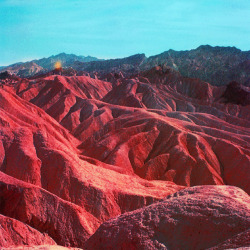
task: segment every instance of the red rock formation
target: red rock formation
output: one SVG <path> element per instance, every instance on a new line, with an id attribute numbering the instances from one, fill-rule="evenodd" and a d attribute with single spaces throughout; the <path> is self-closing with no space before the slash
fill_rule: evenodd
<path id="1" fill-rule="evenodd" d="M 68 246 L 77 246 L 81 247 L 83 243 L 91 234 L 93 234 L 99 223 L 93 216 L 80 207 L 71 203 L 67 202 L 52 194 L 42 189 L 35 186 L 15 179 L 0 172 L 0 194 L 1 204 L 0 213 L 4 215 L 18 220 L 29 225 L 43 233 L 46 233 L 55 240 L 57 244 Z M 42 242 L 39 244 L 52 243 L 52 239 L 50 242 Z"/>
<path id="2" fill-rule="evenodd" d="M 250 248 L 250 230 L 247 230 L 245 231 L 233 236 L 232 238 L 228 239 L 225 241 L 219 244 L 214 247 L 213 247 L 208 250 L 230 249 L 245 249 Z"/>
<path id="3" fill-rule="evenodd" d="M 225 102 L 228 102 L 238 104 L 245 106 L 246 105 L 250 105 L 250 88 L 245 86 L 243 86 L 235 81 L 232 81 L 227 85 L 226 90 L 223 95 L 224 99 L 225 97 Z"/>
<path id="4" fill-rule="evenodd" d="M 3 248 L 3 250 L 82 250 L 79 248 L 65 247 L 57 245 L 41 245 L 37 246 L 33 245 L 29 245 L 29 246 L 10 247 L 11 248 Z"/>
<path id="5" fill-rule="evenodd" d="M 43 234 L 31 227 L 21 222 L 11 218 L 1 215 L 0 216 L 0 245 L 2 250 L 2 247 L 12 247 L 12 250 L 15 246 L 26 245 L 41 245 L 45 244 L 52 245 L 56 244 L 47 234 Z"/>
<path id="6" fill-rule="evenodd" d="M 250 171 L 250 117 L 249 106 L 243 106 L 223 102 L 221 95 L 225 92 L 225 87 L 213 87 L 209 84 L 196 79 L 185 79 L 175 72 L 160 67 L 130 79 L 123 75 L 115 75 L 107 76 L 112 83 L 91 78 L 87 76 L 49 76 L 31 79 L 17 79 L 11 84 L 4 83 L 0 91 L 0 214 L 16 219 L 40 233 L 46 232 L 58 244 L 65 246 L 83 247 L 85 242 L 95 231 L 102 222 L 126 212 L 147 206 L 186 187 L 201 185 L 235 185 L 249 193 Z M 211 189 L 205 189 L 204 197 L 199 190 L 190 198 L 200 200 L 209 206 L 213 203 L 208 199 L 209 205 L 204 201 Z M 233 233 L 213 243 L 211 247 L 233 237 Z M 215 233 L 211 235 L 211 239 L 217 234 L 213 224 L 209 225 Z M 231 209 L 229 203 L 228 208 L 238 219 L 238 213 Z M 212 193 L 217 200 L 214 190 L 224 191 L 211 187 Z M 223 207 L 229 200 L 223 198 Z M 203 208 L 204 215 L 211 210 Z M 191 211 L 186 217 L 193 218 Z M 11 230 L 7 235 L 15 235 Z M 30 244 L 25 241 L 19 244 Z M 226 196 L 229 191 L 225 189 Z M 235 234 L 242 232 L 236 230 Z"/>
<path id="7" fill-rule="evenodd" d="M 93 236 L 87 242 L 85 247 L 92 250 L 97 249 L 206 249 L 214 246 L 223 241 L 233 237 L 250 228 L 250 215 L 249 208 L 250 200 L 248 195 L 240 189 L 230 186 L 198 186 L 183 190 L 171 195 L 159 202 L 146 207 L 120 216 L 103 223 Z M 234 246 L 249 246 L 239 243 Z"/>
<path id="8" fill-rule="evenodd" d="M 197 80 L 184 79 L 179 76 L 171 83 L 164 83 L 170 73 L 161 71 L 156 86 L 132 80 L 123 80 L 118 86 L 84 77 L 54 77 L 39 80 L 30 87 L 24 87 L 20 92 L 20 85 L 17 85 L 18 93 L 21 97 L 30 96 L 31 89 L 36 89 L 41 86 L 39 94 L 27 99 L 41 107 L 56 119 L 76 137 L 82 141 L 80 148 L 82 156 L 90 157 L 113 166 L 108 168 L 118 170 L 128 174 L 136 174 L 151 181 L 155 179 L 173 181 L 179 185 L 227 184 L 239 186 L 249 193 L 249 167 L 250 162 L 249 139 L 249 129 L 250 123 L 246 120 L 249 107 L 240 107 L 235 105 L 230 108 L 218 102 L 220 94 L 219 89 Z M 155 73 L 151 71 L 145 75 L 151 79 Z M 239 110 L 234 114 L 230 111 L 233 107 Z M 230 157 L 233 153 L 235 161 Z M 245 172 L 245 178 L 240 178 Z M 186 81 L 181 83 L 182 78 Z M 189 108 L 191 112 L 186 112 Z"/>
<path id="9" fill-rule="evenodd" d="M 58 121 L 60 122 L 74 104 L 78 98 L 82 98 L 99 99 L 106 95 L 111 89 L 112 85 L 111 83 L 95 80 L 89 77 L 73 77 L 53 76 L 49 76 L 49 77 L 33 80 L 28 83 L 24 84 L 20 83 L 22 87 L 18 84 L 16 85 L 18 95 L 28 101 L 43 109 Z"/>
<path id="10" fill-rule="evenodd" d="M 83 142 L 81 146 L 82 154 L 90 157 L 95 158 L 108 164 L 120 166 L 125 169 L 129 173 L 135 173 L 141 177 L 150 180 L 156 179 L 173 181 L 179 185 L 191 186 L 194 185 L 217 184 L 228 184 L 238 186 L 249 192 L 249 166 L 250 162 L 249 141 L 249 129 L 231 125 L 217 118 L 203 114 L 168 113 L 164 116 L 138 109 L 124 109 L 110 106 L 111 114 L 115 114 L 115 110 L 119 116 L 113 119 L 107 119 L 104 127 L 92 135 L 83 126 L 85 121 L 77 127 L 77 132 L 81 130 L 82 136 L 79 137 Z M 225 131 L 220 131 L 222 126 Z M 118 111 L 125 115 L 119 115 Z M 80 136 L 76 132 L 75 136 Z M 230 156 L 235 155 L 233 159 Z M 241 178 L 244 174 L 245 178 Z"/>
<path id="11" fill-rule="evenodd" d="M 117 166 L 112 166 L 87 157 L 81 156 L 77 147 L 81 143 L 41 109 L 4 90 L 0 90 L 1 105 L 0 114 L 1 129 L 0 144 L 1 185 L 0 198 L 0 213 L 19 220 L 33 227 L 41 232 L 46 232 L 59 244 L 67 246 L 82 246 L 83 242 L 97 229 L 99 222 L 127 211 L 130 211 L 149 204 L 171 193 L 183 188 L 172 183 L 159 181 L 149 182 L 136 176 L 124 175 L 124 171 Z"/>

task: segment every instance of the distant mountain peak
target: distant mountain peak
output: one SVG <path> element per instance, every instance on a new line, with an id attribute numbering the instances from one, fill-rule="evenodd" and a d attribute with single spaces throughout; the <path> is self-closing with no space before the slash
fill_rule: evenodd
<path id="1" fill-rule="evenodd" d="M 140 69 L 143 70 L 148 70 L 153 67 L 165 64 L 170 67 L 178 70 L 182 76 L 201 79 L 214 85 L 227 85 L 231 81 L 236 81 L 244 85 L 249 86 L 250 80 L 250 72 L 248 67 L 250 59 L 250 51 L 242 51 L 235 47 L 229 47 L 205 45 L 202 45 L 195 49 L 182 51 L 170 50 L 160 54 L 148 58 L 143 64 Z"/>
<path id="2" fill-rule="evenodd" d="M 205 50 L 213 48 L 212 46 L 207 44 L 208 45 L 200 45 L 198 48 L 197 46 L 197 50 Z"/>
<path id="3" fill-rule="evenodd" d="M 207 44 L 208 45 L 201 45 L 195 49 L 179 51 L 171 49 L 160 54 L 148 57 L 148 59 L 144 53 L 140 53 L 122 58 L 102 60 L 95 57 L 87 56 L 79 56 L 72 54 L 68 54 L 64 52 L 45 58 L 24 63 L 17 63 L 0 69 L 0 71 L 10 70 L 17 75 L 23 77 L 29 77 L 41 73 L 45 74 L 55 69 L 55 64 L 58 60 L 64 69 L 71 67 L 80 74 L 84 72 L 93 73 L 93 72 L 106 73 L 117 73 L 121 72 L 129 74 L 136 74 L 142 71 L 149 70 L 155 66 L 164 65 L 178 71 L 183 77 L 197 78 L 210 83 L 213 85 L 226 85 L 232 81 L 236 81 L 248 87 L 250 83 L 250 73 L 249 69 L 250 55 L 250 51 L 242 51 L 235 47 L 212 46 Z"/>
<path id="4" fill-rule="evenodd" d="M 194 50 L 207 51 L 220 51 L 231 52 L 235 53 L 236 52 L 240 53 L 242 51 L 234 46 L 216 46 L 206 45 L 202 45 L 200 46 L 196 49 Z"/>
<path id="5" fill-rule="evenodd" d="M 26 62 L 22 63 L 17 63 L 0 69 L 1 71 L 5 71 L 7 70 L 10 72 L 22 77 L 28 77 L 33 76 L 37 74 L 43 74 L 52 70 L 54 70 L 56 61 L 60 61 L 62 65 L 62 67 L 70 67 L 76 62 L 85 62 L 98 61 L 99 59 L 95 57 L 88 56 L 86 57 L 82 56 L 78 56 L 74 54 L 68 54 L 64 52 L 63 52 L 56 55 L 53 55 L 47 58 L 43 58 Z"/>

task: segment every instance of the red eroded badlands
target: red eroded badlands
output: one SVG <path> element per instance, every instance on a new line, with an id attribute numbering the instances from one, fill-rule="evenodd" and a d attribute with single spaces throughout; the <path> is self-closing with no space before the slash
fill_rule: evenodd
<path id="1" fill-rule="evenodd" d="M 62 246 L 92 249 L 143 249 L 148 245 L 154 249 L 184 247 L 184 241 L 188 249 L 200 249 L 223 245 L 244 247 L 249 243 L 240 244 L 242 235 L 248 235 L 247 230 L 250 226 L 248 216 L 249 211 L 250 175 L 250 113 L 249 105 L 242 106 L 231 103 L 222 96 L 227 87 L 216 87 L 197 79 L 184 78 L 174 71 L 163 71 L 161 66 L 132 77 L 125 77 L 122 73 L 108 82 L 104 75 L 96 79 L 86 76 L 64 76 L 54 75 L 25 79 L 14 78 L 0 87 L 0 230 L 4 236 L 0 240 L 0 246 L 45 245 L 57 244 Z M 210 222 L 205 218 L 209 215 L 213 216 L 215 222 Z M 223 227 L 225 231 L 218 237 Z M 177 236 L 170 237 L 175 231 Z"/>

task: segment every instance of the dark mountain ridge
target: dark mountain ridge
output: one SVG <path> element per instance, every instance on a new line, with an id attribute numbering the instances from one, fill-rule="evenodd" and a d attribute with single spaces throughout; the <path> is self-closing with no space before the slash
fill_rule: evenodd
<path id="1" fill-rule="evenodd" d="M 148 57 L 144 54 L 138 54 L 123 58 L 116 59 L 102 60 L 95 57 L 87 56 L 77 56 L 73 54 L 68 54 L 62 53 L 48 58 L 44 58 L 25 63 L 17 63 L 0 69 L 0 71 L 5 71 L 7 70 L 21 77 L 28 77 L 43 73 L 43 74 L 54 69 L 54 65 L 59 60 L 62 64 L 63 68 L 71 67 L 78 72 L 86 72 L 91 73 L 95 72 L 104 73 L 118 73 L 135 74 L 159 66 L 169 67 L 177 71 L 184 77 L 197 78 L 217 86 L 227 85 L 229 82 L 234 81 L 246 86 L 250 86 L 250 51 L 242 51 L 234 47 L 223 47 L 217 46 L 213 47 L 209 45 L 202 45 L 195 49 L 183 51 L 176 51 L 171 49 L 160 54 Z"/>
<path id="2" fill-rule="evenodd" d="M 147 70 L 156 66 L 164 64 L 179 71 L 181 75 L 185 77 L 198 78 L 204 81 L 206 81 L 214 85 L 218 85 L 219 86 L 227 84 L 231 81 L 236 81 L 244 85 L 249 85 L 250 81 L 250 69 L 249 65 L 250 57 L 250 51 L 242 51 L 234 47 L 223 47 L 217 46 L 213 47 L 209 45 L 201 45 L 197 49 L 182 51 L 169 50 L 157 55 L 149 57 L 141 66 L 141 70 Z"/>
<path id="3" fill-rule="evenodd" d="M 101 60 L 95 57 L 87 56 L 78 56 L 73 54 L 59 53 L 61 54 L 51 56 L 51 57 L 39 59 L 40 60 L 33 60 L 33 62 L 34 62 L 45 69 L 52 70 L 54 69 L 54 64 L 58 61 L 60 61 L 64 67 L 68 67 L 72 65 L 73 63 L 77 61 L 80 62 L 87 62 L 96 61 Z"/>
<path id="4" fill-rule="evenodd" d="M 117 59 L 112 59 L 101 61 L 95 61 L 84 63 L 86 62 L 77 62 L 72 66 L 77 70 L 83 70 L 89 72 L 98 71 L 107 73 L 112 72 L 117 72 L 124 71 L 130 73 L 132 73 L 139 72 L 141 64 L 147 59 L 145 54 L 137 54 L 128 57 Z"/>

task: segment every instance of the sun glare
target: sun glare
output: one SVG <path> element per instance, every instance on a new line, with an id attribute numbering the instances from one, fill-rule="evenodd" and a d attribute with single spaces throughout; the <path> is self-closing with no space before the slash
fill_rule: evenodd
<path id="1" fill-rule="evenodd" d="M 57 61 L 54 66 L 56 68 L 54 69 L 58 69 L 62 68 L 62 65 L 60 61 Z"/>

